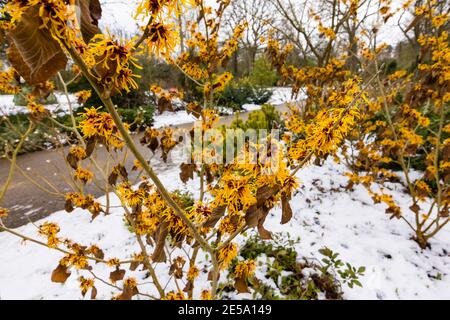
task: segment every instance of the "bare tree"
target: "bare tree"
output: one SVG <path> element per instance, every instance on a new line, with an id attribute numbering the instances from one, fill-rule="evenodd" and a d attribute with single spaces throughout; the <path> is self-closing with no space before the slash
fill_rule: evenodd
<path id="1" fill-rule="evenodd" d="M 257 57 L 257 54 L 262 45 L 261 38 L 266 37 L 271 27 L 272 22 L 275 18 L 275 13 L 270 2 L 266 0 L 232 0 L 231 4 L 225 17 L 228 32 L 231 32 L 238 25 L 245 21 L 249 24 L 243 37 L 240 41 L 240 47 L 243 49 L 245 56 L 247 71 L 251 71 Z"/>
<path id="2" fill-rule="evenodd" d="M 282 34 L 290 43 L 294 44 L 298 52 L 307 60 L 312 58 L 318 66 L 324 66 L 336 53 L 338 47 L 345 47 L 350 57 L 348 63 L 351 68 L 356 70 L 358 63 L 357 55 L 358 49 L 358 43 L 357 38 L 359 30 L 365 21 L 374 13 L 370 11 L 372 0 L 352 1 L 345 2 L 337 0 L 325 0 L 321 1 L 303 0 L 298 1 L 288 0 L 269 0 L 273 5 L 279 16 L 279 20 L 272 24 L 272 27 Z M 326 36 L 320 31 L 321 27 L 326 28 L 334 36 Z"/>
<path id="3" fill-rule="evenodd" d="M 430 34 L 432 29 L 431 23 L 429 19 L 425 19 L 423 15 L 416 15 L 414 12 L 416 7 L 419 7 L 423 5 L 428 1 L 424 0 L 415 0 L 414 6 L 410 6 L 407 10 L 403 11 L 398 19 L 397 24 L 401 31 L 402 31 L 410 50 L 417 52 L 417 63 L 419 63 L 425 59 L 427 55 L 427 52 L 419 52 L 421 47 L 418 40 L 421 34 Z M 450 1 L 436 1 L 432 7 L 436 14 L 450 14 Z M 450 31 L 450 20 L 447 20 L 439 29 L 443 31 Z"/>

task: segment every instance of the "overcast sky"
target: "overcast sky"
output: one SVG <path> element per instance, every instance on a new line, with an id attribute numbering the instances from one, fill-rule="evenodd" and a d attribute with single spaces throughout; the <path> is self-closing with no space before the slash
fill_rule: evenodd
<path id="1" fill-rule="evenodd" d="M 101 24 L 102 30 L 105 26 L 113 30 L 120 29 L 125 30 L 130 33 L 134 33 L 137 29 L 136 24 L 133 18 L 134 13 L 137 5 L 138 0 L 129 0 L 125 1 L 117 0 L 102 0 L 102 7 L 103 11 L 102 15 Z"/>
<path id="2" fill-rule="evenodd" d="M 130 34 L 135 34 L 137 31 L 137 25 L 133 18 L 137 4 L 140 0 L 102 0 L 103 15 L 101 21 L 101 25 L 102 29 L 107 27 L 112 31 L 120 29 L 125 31 Z M 379 35 L 381 40 L 391 44 L 397 43 L 396 42 L 404 37 L 397 25 L 397 17 L 394 17 L 385 25 L 381 29 Z M 393 0 L 393 6 L 399 6 L 402 4 L 403 0 Z M 214 3 L 214 0 L 206 0 L 207 3 Z"/>

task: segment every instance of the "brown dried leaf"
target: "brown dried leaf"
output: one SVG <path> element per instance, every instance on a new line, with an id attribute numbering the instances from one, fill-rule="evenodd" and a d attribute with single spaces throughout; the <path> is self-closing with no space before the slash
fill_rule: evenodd
<path id="1" fill-rule="evenodd" d="M 93 138 L 89 138 L 87 141 L 86 150 L 85 150 L 87 157 L 90 157 L 95 149 L 96 144 L 96 140 Z"/>
<path id="2" fill-rule="evenodd" d="M 217 207 L 212 210 L 212 214 L 207 221 L 204 222 L 203 227 L 209 228 L 213 228 L 217 223 L 223 216 L 225 213 L 227 207 L 225 206 L 220 206 L 222 207 Z"/>
<path id="3" fill-rule="evenodd" d="M 115 171 L 114 169 L 109 176 L 108 178 L 108 182 L 110 185 L 115 186 L 117 183 L 118 175 Z"/>
<path id="4" fill-rule="evenodd" d="M 71 273 L 66 266 L 59 264 L 57 268 L 52 272 L 51 279 L 52 282 L 64 284 L 69 277 L 70 277 Z"/>
<path id="5" fill-rule="evenodd" d="M 93 253 L 94 257 L 98 259 L 103 260 L 105 256 L 103 250 L 99 249 L 95 250 Z"/>
<path id="6" fill-rule="evenodd" d="M 65 208 L 66 212 L 70 213 L 74 211 L 74 207 L 72 202 L 69 198 L 69 200 L 66 200 L 65 204 Z"/>
<path id="7" fill-rule="evenodd" d="M 7 57 L 12 66 L 13 66 L 19 75 L 23 77 L 26 81 L 30 80 L 31 69 L 30 68 L 25 62 L 22 57 L 13 40 L 11 39 L 9 40 L 10 44 L 8 49 L 7 50 Z"/>
<path id="8" fill-rule="evenodd" d="M 119 164 L 117 167 L 118 172 L 119 172 L 121 177 L 126 181 L 128 180 L 128 173 L 126 169 L 123 165 Z"/>
<path id="9" fill-rule="evenodd" d="M 292 218 L 293 214 L 292 209 L 290 205 L 289 200 L 287 197 L 283 196 L 281 200 L 282 202 L 282 217 L 281 224 L 287 224 Z"/>
<path id="10" fill-rule="evenodd" d="M 239 277 L 237 278 L 235 278 L 235 282 L 234 286 L 238 293 L 238 294 L 245 293 L 249 293 L 250 291 L 247 285 L 245 278 Z"/>
<path id="11" fill-rule="evenodd" d="M 417 204 L 413 204 L 415 205 L 410 206 L 410 210 L 417 214 L 419 214 L 419 213 L 421 209 L 419 205 Z"/>
<path id="12" fill-rule="evenodd" d="M 171 265 L 169 270 L 169 274 L 170 276 L 174 275 L 176 279 L 180 279 L 183 278 L 183 269 L 184 263 L 180 263 L 180 261 L 176 259 L 174 259 Z"/>
<path id="13" fill-rule="evenodd" d="M 119 300 L 131 300 L 133 296 L 139 294 L 139 292 L 137 288 L 136 287 L 124 286 L 122 294 L 116 299 Z"/>
<path id="14" fill-rule="evenodd" d="M 102 9 L 99 0 L 77 0 L 77 4 L 80 9 L 80 22 L 81 32 L 84 40 L 87 44 L 96 34 L 100 33 L 98 26 L 98 22 L 101 18 L 102 13 Z"/>
<path id="15" fill-rule="evenodd" d="M 442 157 L 444 162 L 446 161 L 450 161 L 450 144 L 443 146 L 442 155 Z"/>
<path id="16" fill-rule="evenodd" d="M 70 166 L 75 170 L 78 168 L 78 163 L 79 161 L 77 157 L 71 153 L 69 153 L 66 159 Z"/>
<path id="17" fill-rule="evenodd" d="M 180 167 L 181 171 L 180 174 L 180 178 L 183 183 L 187 183 L 189 180 L 194 178 L 194 172 L 196 168 L 196 165 L 194 164 L 187 164 L 183 163 Z"/>
<path id="18" fill-rule="evenodd" d="M 28 84 L 33 85 L 44 82 L 52 77 L 59 71 L 65 68 L 68 60 L 60 45 L 45 28 L 41 28 L 42 21 L 39 17 L 39 6 L 32 6 L 23 14 L 15 29 L 12 30 L 7 34 L 14 44 L 8 53 L 8 57 L 13 66 L 27 82 Z"/>
<path id="19" fill-rule="evenodd" d="M 158 110 L 160 114 L 166 111 L 172 112 L 174 111 L 172 102 L 167 98 L 163 96 L 158 100 Z"/>
<path id="20" fill-rule="evenodd" d="M 159 146 L 159 142 L 157 138 L 156 137 L 152 137 L 148 145 L 148 148 L 154 153 Z"/>
<path id="21" fill-rule="evenodd" d="M 97 296 L 97 289 L 94 285 L 94 287 L 92 287 L 91 291 L 91 295 L 90 299 L 93 300 L 95 300 Z"/>
<path id="22" fill-rule="evenodd" d="M 260 237 L 264 240 L 273 240 L 272 233 L 265 229 L 263 225 L 261 224 L 258 225 L 258 230 Z"/>
<path id="23" fill-rule="evenodd" d="M 159 230 L 157 238 L 157 242 L 154 253 L 153 254 L 151 258 L 153 262 L 160 263 L 166 262 L 166 255 L 164 251 L 165 242 L 168 235 L 168 229 L 167 229 L 165 224 L 162 224 L 159 228 Z"/>
<path id="24" fill-rule="evenodd" d="M 191 114 L 198 119 L 201 117 L 202 112 L 202 108 L 199 104 L 195 103 L 190 103 L 186 108 L 187 113 L 190 114 Z"/>
<path id="25" fill-rule="evenodd" d="M 192 281 L 187 281 L 187 282 L 183 290 L 185 292 L 191 292 L 189 291 L 193 290 L 194 286 Z"/>
<path id="26" fill-rule="evenodd" d="M 259 219 L 259 217 L 261 213 L 261 209 L 258 208 L 257 205 L 252 205 L 247 211 L 245 217 L 246 223 L 248 227 L 253 228 L 257 227 Z"/>
<path id="27" fill-rule="evenodd" d="M 258 206 L 263 206 L 267 200 L 268 200 L 278 193 L 280 191 L 280 187 L 278 186 L 275 187 L 267 185 L 258 189 L 256 194 L 257 202 Z"/>
<path id="28" fill-rule="evenodd" d="M 116 268 L 116 270 L 110 273 L 110 280 L 114 283 L 118 281 L 123 280 L 123 279 L 125 275 L 126 271 L 122 269 Z"/>

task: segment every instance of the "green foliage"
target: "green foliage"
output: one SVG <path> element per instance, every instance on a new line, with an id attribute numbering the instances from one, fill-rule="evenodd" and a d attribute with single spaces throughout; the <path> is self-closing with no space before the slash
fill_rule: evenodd
<path id="1" fill-rule="evenodd" d="M 51 148 L 61 144 L 61 142 L 67 142 L 67 132 L 65 132 L 59 127 L 57 127 L 47 119 L 44 119 L 28 137 L 25 141 L 23 146 L 19 153 L 20 154 Z M 4 154 L 7 150 L 15 147 L 20 138 L 19 134 L 16 132 L 24 132 L 28 129 L 29 121 L 27 114 L 16 114 L 8 117 L 8 121 L 14 126 L 15 130 L 11 130 L 10 126 L 7 122 L 5 118 L 0 119 L 0 154 Z M 70 120 L 68 116 L 57 117 L 57 121 L 64 124 L 70 125 Z"/>
<path id="2" fill-rule="evenodd" d="M 142 107 L 130 109 L 118 109 L 119 114 L 121 115 L 122 119 L 125 123 L 129 124 L 131 130 L 138 130 L 147 127 L 151 126 L 153 123 L 153 118 L 155 109 L 153 105 L 149 105 L 146 107 Z"/>
<path id="3" fill-rule="evenodd" d="M 262 111 L 254 111 L 249 114 L 249 117 L 245 125 L 247 129 L 253 129 L 257 130 L 264 129 L 268 129 L 269 127 L 269 123 L 264 112 Z"/>
<path id="4" fill-rule="evenodd" d="M 275 86 L 279 80 L 279 76 L 277 72 L 273 68 L 269 61 L 268 61 L 267 57 L 264 56 L 257 59 L 254 64 L 253 69 L 249 77 L 250 82 L 258 86 L 267 87 L 271 87 Z"/>
<path id="5" fill-rule="evenodd" d="M 396 71 L 400 69 L 398 69 L 398 64 L 397 60 L 393 59 L 386 59 L 381 62 L 384 69 L 383 71 L 384 75 L 384 76 L 388 76 L 392 74 Z"/>
<path id="6" fill-rule="evenodd" d="M 359 281 L 359 276 L 363 276 L 365 271 L 365 267 L 354 268 L 351 264 L 342 262 L 342 260 L 338 259 L 339 254 L 334 252 L 328 248 L 319 249 L 319 253 L 325 257 L 321 260 L 324 264 L 321 268 L 322 274 L 329 274 L 330 270 L 334 270 L 338 274 L 341 279 L 341 282 L 348 285 L 349 288 L 352 288 L 356 285 L 362 287 L 361 283 Z"/>
<path id="7" fill-rule="evenodd" d="M 116 105 L 121 109 L 133 109 L 141 107 L 145 109 L 150 108 L 154 108 L 154 103 L 148 94 L 148 88 L 145 90 L 135 90 L 128 93 L 117 94 L 112 97 L 112 102 Z M 76 82 L 72 83 L 68 88 L 70 92 L 75 93 L 84 90 L 91 90 L 91 96 L 82 107 L 81 110 L 86 107 L 98 107 L 103 105 L 102 101 L 95 91 L 93 91 L 88 81 L 83 77 Z"/>
<path id="8" fill-rule="evenodd" d="M 32 88 L 28 86 L 22 86 L 21 91 L 22 94 L 20 96 L 19 94 L 15 95 L 13 101 L 16 106 L 26 106 L 28 103 L 26 98 L 25 97 L 32 93 Z M 53 104 L 57 104 L 58 102 L 56 96 L 52 93 L 45 98 L 41 98 L 36 101 L 39 103 L 45 105 Z"/>
<path id="9" fill-rule="evenodd" d="M 265 129 L 269 131 L 281 127 L 281 119 L 280 114 L 273 105 L 267 104 L 262 106 L 261 110 L 252 111 L 249 115 L 248 119 L 245 123 L 242 119 L 238 118 L 231 123 L 231 128 L 236 129 L 240 129 L 244 130 L 253 129 L 257 130 L 260 129 Z"/>
<path id="10" fill-rule="evenodd" d="M 230 108 L 234 110 L 242 110 L 242 106 L 246 104 L 263 104 L 267 102 L 271 97 L 273 93 L 271 90 L 255 85 L 247 78 L 243 78 L 236 81 L 232 81 L 225 87 L 224 91 L 219 94 L 216 98 L 218 105 Z"/>
<path id="11" fill-rule="evenodd" d="M 185 210 L 194 206 L 195 202 L 195 200 L 192 193 L 186 191 L 182 191 L 177 189 L 173 193 L 172 191 L 172 195 L 179 205 Z"/>
<path id="12" fill-rule="evenodd" d="M 135 80 L 138 84 L 138 89 L 113 95 L 112 99 L 114 104 L 123 109 L 132 109 L 142 107 L 145 109 L 154 106 L 154 102 L 148 93 L 150 86 L 155 83 L 166 81 L 168 81 L 173 78 L 170 66 L 159 63 L 150 55 L 144 53 L 138 56 L 138 65 L 142 66 L 142 68 L 133 67 L 133 73 L 141 76 Z M 81 77 L 80 79 L 70 84 L 68 90 L 73 93 L 84 90 L 91 90 L 92 94 L 84 106 L 88 107 L 94 106 L 97 107 L 103 104 L 101 100 L 93 90 L 87 79 L 85 77 Z M 172 85 L 176 83 L 168 83 Z"/>
<path id="13" fill-rule="evenodd" d="M 345 284 L 352 288 L 356 285 L 361 285 L 358 279 L 365 271 L 364 266 L 357 269 L 337 259 L 338 254 L 328 249 L 321 250 L 321 254 L 328 255 L 323 260 L 324 264 L 303 258 L 299 259 L 295 246 L 299 243 L 301 239 L 291 239 L 288 234 L 276 234 L 271 242 L 262 241 L 257 237 L 251 237 L 241 249 L 239 254 L 239 258 L 234 260 L 229 270 L 232 275 L 238 260 L 256 260 L 261 270 L 265 270 L 264 279 L 253 278 L 249 280 L 249 286 L 253 291 L 254 298 L 260 298 L 270 300 L 315 300 L 324 296 L 328 299 L 342 299 L 342 289 L 341 284 Z M 234 288 L 231 282 L 233 276 L 229 276 L 230 283 L 221 284 L 222 295 L 226 297 L 227 293 L 234 292 Z"/>
<path id="14" fill-rule="evenodd" d="M 43 119 L 43 121 L 37 124 L 36 128 L 29 136 L 26 140 L 19 154 L 44 150 L 66 144 L 71 142 L 72 137 L 72 133 L 63 129 L 52 122 L 48 119 Z M 0 118 L 0 154 L 4 154 L 8 146 L 14 147 L 20 138 L 16 131 L 21 132 L 25 132 L 29 124 L 29 118 L 27 114 L 21 113 L 8 116 L 8 120 L 15 129 L 15 131 L 11 129 L 5 118 Z M 154 107 L 151 105 L 145 108 L 125 109 L 117 109 L 123 121 L 131 125 L 130 130 L 138 130 L 152 125 L 153 121 Z M 71 127 L 72 123 L 69 115 L 58 116 L 55 120 L 66 126 Z M 74 112 L 76 121 L 78 122 L 77 114 L 80 110 Z"/>
<path id="15" fill-rule="evenodd" d="M 424 107 L 418 109 L 422 114 L 430 120 L 430 124 L 427 128 L 419 127 L 417 128 L 416 133 L 422 137 L 424 141 L 434 138 L 433 132 L 439 132 L 440 117 L 435 113 L 430 111 L 427 106 L 422 106 Z M 426 158 L 427 154 L 423 148 L 419 148 L 414 155 L 410 155 L 408 160 L 411 167 L 412 168 L 419 171 L 425 171 L 428 166 L 426 163 Z M 381 166 L 383 168 L 395 171 L 401 171 L 402 169 L 398 161 L 392 161 L 394 162 L 387 163 Z M 374 123 L 379 120 L 381 121 L 385 121 L 384 117 L 380 115 L 369 120 Z M 403 98 L 400 94 L 396 99 L 396 103 L 400 106 L 403 102 Z M 444 141 L 449 138 L 450 138 L 450 134 L 446 133 L 443 133 L 441 140 Z M 450 110 L 446 110 L 445 115 L 445 119 L 450 119 Z M 430 187 L 434 190 L 435 184 L 434 178 L 433 180 L 429 182 Z M 429 147 L 429 142 L 424 145 Z"/>

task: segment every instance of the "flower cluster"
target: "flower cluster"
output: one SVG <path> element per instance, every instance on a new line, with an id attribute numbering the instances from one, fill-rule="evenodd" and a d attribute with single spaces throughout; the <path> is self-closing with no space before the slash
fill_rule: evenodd
<path id="1" fill-rule="evenodd" d="M 20 90 L 19 86 L 15 83 L 15 70 L 12 68 L 9 69 L 5 71 L 0 71 L 0 91 L 1 91 L 8 94 L 17 94 Z"/>
<path id="2" fill-rule="evenodd" d="M 132 54 L 133 42 L 122 40 L 107 36 L 103 34 L 99 34 L 94 37 L 89 45 L 89 53 L 95 58 L 95 68 L 99 82 L 112 92 L 117 91 L 124 90 L 128 92 L 138 87 L 135 78 L 139 78 L 139 75 L 134 74 L 133 68 L 142 68 L 136 63 L 136 59 Z"/>
<path id="3" fill-rule="evenodd" d="M 91 107 L 91 108 L 85 110 L 85 112 L 81 114 L 81 120 L 79 126 L 85 138 L 89 139 L 92 138 L 97 140 L 100 142 L 118 149 L 123 148 L 124 144 L 121 138 L 118 130 L 111 115 L 105 112 L 100 112 L 98 108 Z"/>

